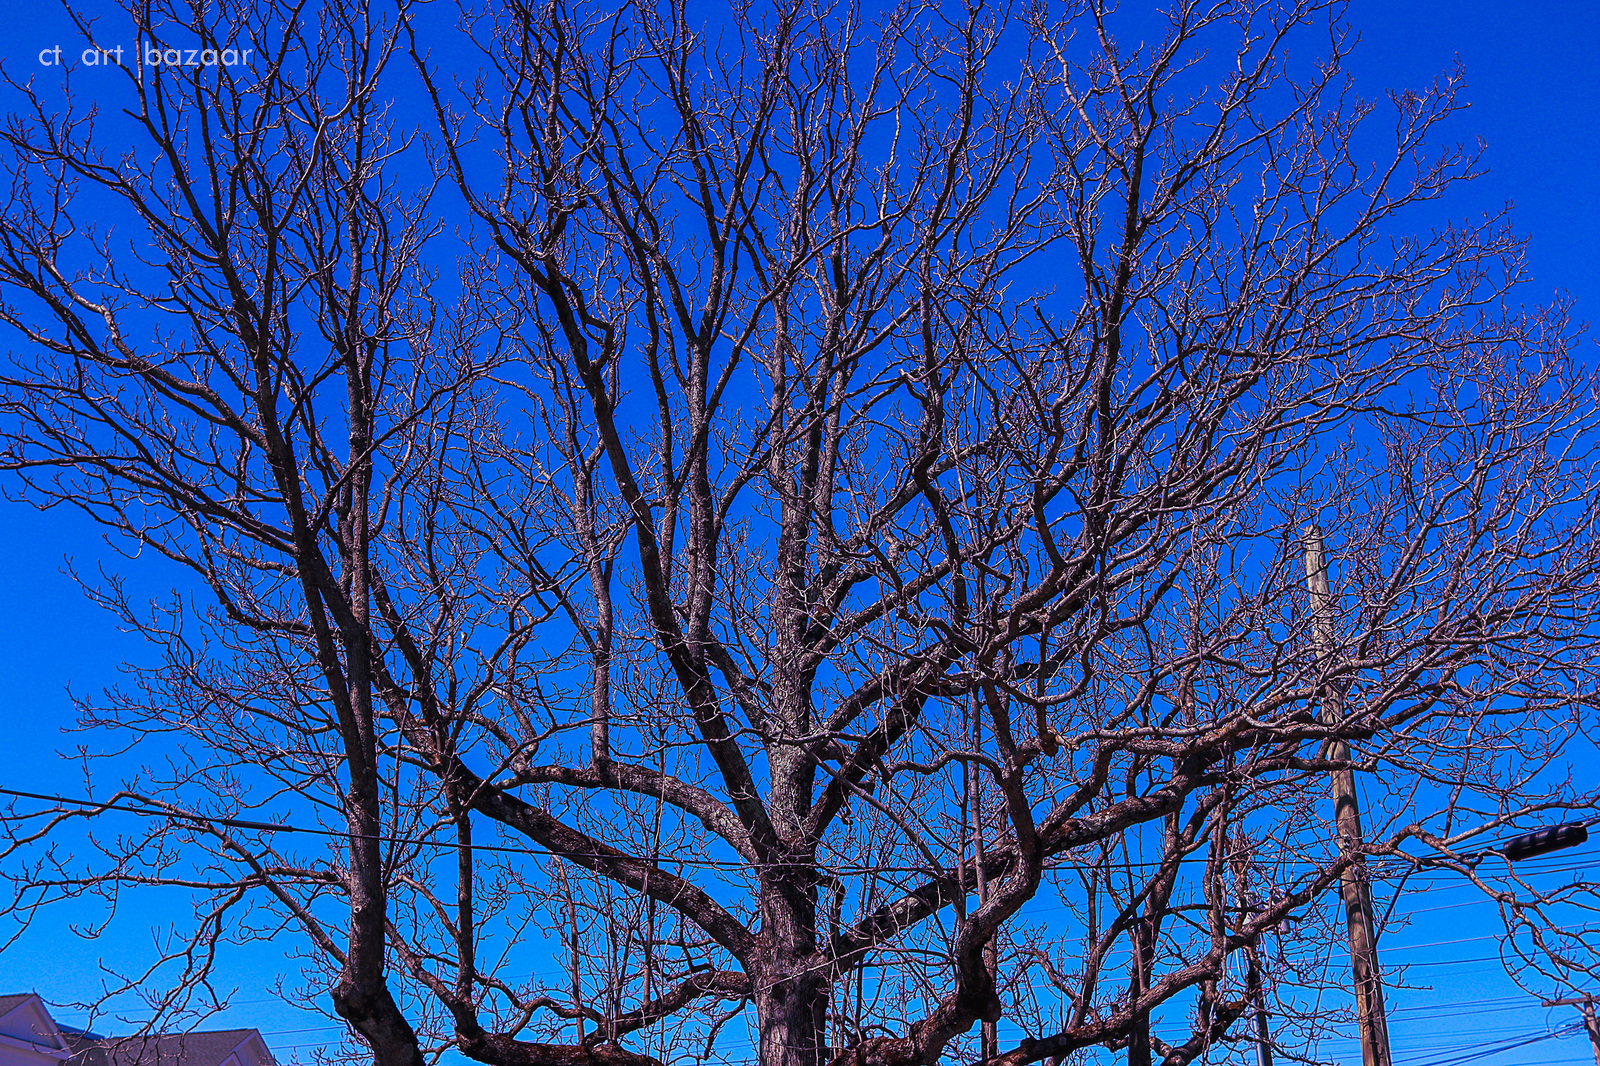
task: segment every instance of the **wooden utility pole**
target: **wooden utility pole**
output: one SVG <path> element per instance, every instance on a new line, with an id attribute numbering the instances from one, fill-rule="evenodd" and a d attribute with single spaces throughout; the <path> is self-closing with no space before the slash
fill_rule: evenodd
<path id="1" fill-rule="evenodd" d="M 1587 994 L 1582 997 L 1544 1001 L 1542 1005 L 1549 1007 L 1576 1005 L 1582 1008 L 1586 1030 L 1590 1039 L 1597 1066 L 1600 1066 L 1600 1026 L 1597 1022 L 1593 996 Z"/>
<path id="2" fill-rule="evenodd" d="M 1254 938 L 1245 945 L 1246 970 L 1245 975 L 1246 998 L 1253 1010 L 1256 1030 L 1255 1049 L 1258 1066 L 1273 1066 L 1271 1033 L 1262 977 L 1258 941 Z M 1239 925 L 1247 923 L 1254 908 L 1246 883 L 1250 867 L 1251 847 L 1246 837 L 1239 835 L 1230 849 L 1235 883 Z"/>
<path id="3" fill-rule="evenodd" d="M 983 791 L 981 774 L 978 766 L 968 761 L 965 768 L 967 780 L 967 803 L 970 813 L 973 836 L 977 899 L 980 910 L 988 900 L 988 888 L 983 817 Z M 991 1060 L 999 1055 L 996 1021 L 982 1021 L 980 1041 L 981 1061 Z M 971 716 L 973 752 L 981 752 L 983 742 L 982 705 L 975 687 L 969 701 Z M 997 955 L 995 939 L 991 939 L 984 947 L 984 962 L 992 984 L 997 972 Z"/>
<path id="4" fill-rule="evenodd" d="M 1268 1012 L 1266 1007 L 1258 949 L 1253 942 L 1246 949 L 1247 966 L 1245 980 L 1247 997 L 1254 1010 L 1256 1029 L 1255 1047 L 1258 1066 L 1273 1066 L 1271 1035 Z"/>
<path id="5" fill-rule="evenodd" d="M 1360 853 L 1363 837 L 1353 769 L 1342 765 L 1331 772 L 1340 854 L 1349 861 L 1342 874 L 1340 888 L 1346 915 L 1364 1066 L 1392 1066 L 1377 950 L 1375 925 L 1365 865 Z M 1307 578 L 1314 635 L 1324 669 L 1332 666 L 1335 647 L 1332 595 L 1330 591 L 1322 536 L 1315 524 L 1307 529 L 1304 543 Z M 1345 717 L 1341 690 L 1337 684 L 1330 682 L 1321 686 L 1319 719 L 1326 725 L 1334 726 Z M 1349 761 L 1348 745 L 1336 736 L 1325 746 L 1328 759 L 1336 764 Z"/>

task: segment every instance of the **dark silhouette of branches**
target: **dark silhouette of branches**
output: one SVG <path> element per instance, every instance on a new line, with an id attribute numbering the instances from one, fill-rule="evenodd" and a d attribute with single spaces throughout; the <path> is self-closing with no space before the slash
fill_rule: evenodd
<path id="1" fill-rule="evenodd" d="M 492 1066 L 734 1059 L 784 1066 L 1053 1062 L 1096 1045 L 1179 1066 L 1248 1039 L 1295 1046 L 1326 1019 L 1305 1008 L 1303 959 L 1339 937 L 1333 888 L 1348 872 L 1380 880 L 1422 856 L 1471 878 L 1500 901 L 1529 971 L 1563 979 L 1591 964 L 1590 942 L 1553 897 L 1462 856 L 1503 831 L 1593 803 L 1562 769 L 1593 705 L 1593 387 L 1561 307 L 1516 309 L 1521 245 L 1500 220 L 1437 225 L 1435 203 L 1477 171 L 1438 131 L 1461 106 L 1454 78 L 1379 106 L 1349 94 L 1336 4 L 1180 5 L 1151 22 L 1088 3 L 1010 13 L 989 8 L 493 4 L 462 19 L 415 4 L 298 5 L 256 0 L 209 9 L 141 2 L 126 13 L 145 40 L 251 45 L 253 65 L 107 71 L 99 111 L 54 88 L 12 82 L 0 313 L 10 331 L 0 441 L 10 492 L 88 515 L 136 558 L 174 563 L 195 595 L 147 609 L 113 580 L 94 593 L 151 642 L 153 662 L 83 708 L 84 724 L 162 758 L 99 765 L 127 801 L 170 813 L 112 835 L 91 827 L 127 812 L 13 804 L 5 860 L 18 919 L 134 886 L 165 886 L 195 902 L 193 929 L 129 984 L 165 988 L 164 1011 L 203 1010 L 223 937 L 292 937 L 309 959 L 303 991 L 344 1018 L 381 1066 L 423 1063 L 449 1047 Z M 1330 641 L 1315 637 L 1301 538 L 1316 523 L 1333 553 Z M 1340 850 L 1327 783 L 1350 772 L 1367 795 L 1365 842 Z"/>

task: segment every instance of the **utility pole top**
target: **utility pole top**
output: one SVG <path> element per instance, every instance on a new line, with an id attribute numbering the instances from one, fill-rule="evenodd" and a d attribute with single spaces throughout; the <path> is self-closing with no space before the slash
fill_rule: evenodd
<path id="1" fill-rule="evenodd" d="M 1589 994 L 1576 998 L 1565 998 L 1543 1001 L 1543 1005 L 1548 1007 L 1563 1006 L 1578 1006 L 1582 1008 L 1585 1029 L 1590 1039 L 1596 1062 L 1596 1066 L 1600 1066 L 1600 1023 L 1597 1019 L 1593 996 Z"/>

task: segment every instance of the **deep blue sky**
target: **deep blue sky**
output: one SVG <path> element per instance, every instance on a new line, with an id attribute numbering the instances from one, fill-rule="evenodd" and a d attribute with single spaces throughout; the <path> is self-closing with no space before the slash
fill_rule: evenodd
<path id="1" fill-rule="evenodd" d="M 1448 3 L 1432 0 L 1356 0 L 1349 17 L 1363 38 L 1350 63 L 1360 93 L 1424 86 L 1461 60 L 1473 105 L 1451 129 L 1459 140 L 1484 139 L 1488 174 L 1448 203 L 1452 216 L 1489 212 L 1513 202 L 1513 226 L 1530 237 L 1528 300 L 1544 301 L 1559 291 L 1571 296 L 1576 318 L 1600 321 L 1600 207 L 1600 150 L 1600 3 L 1544 0 Z M 106 551 L 95 532 L 67 514 L 39 514 L 17 504 L 0 504 L 0 529 L 9 563 L 0 576 L 0 671 L 5 678 L 7 752 L 0 786 L 81 794 L 82 778 L 50 752 L 75 745 L 60 729 L 74 719 L 65 687 L 87 693 L 115 679 L 116 663 L 141 654 L 61 573 L 65 557 L 91 575 Z M 1575 1012 L 1541 1010 L 1500 975 L 1493 957 L 1495 914 L 1466 891 L 1445 886 L 1415 899 L 1416 924 L 1393 934 L 1384 947 L 1386 964 L 1413 963 L 1407 979 L 1419 988 L 1390 993 L 1396 1062 L 1429 1060 L 1449 1046 L 1531 1033 L 1575 1017 Z M 0 958 L 0 994 L 31 989 L 56 1002 L 93 998 L 100 958 L 127 957 L 128 941 L 75 939 L 56 916 L 49 915 Z M 237 959 L 238 1006 L 216 1024 L 261 1027 L 282 1060 L 307 1059 L 310 1046 L 335 1034 L 267 997 L 261 987 L 281 961 L 268 950 Z M 9 4 L 0 33 L 0 53 L 11 76 L 25 76 L 39 49 L 54 44 L 58 16 L 48 8 Z M 1483 1060 L 1494 1066 L 1589 1062 L 1590 1052 L 1577 1034 Z M 1323 1046 L 1323 1057 L 1358 1063 L 1355 1044 L 1343 1040 Z M 1570 857 L 1600 864 L 1593 846 Z M 82 1022 L 69 1008 L 57 1020 Z"/>
<path id="2" fill-rule="evenodd" d="M 1600 243 L 1600 139 L 1600 4 L 1549 0 L 1447 3 L 1436 0 L 1359 0 L 1351 5 L 1350 18 L 1363 38 L 1351 64 L 1360 91 L 1372 95 L 1386 88 L 1421 87 L 1459 58 L 1465 69 L 1470 109 L 1456 125 L 1459 138 L 1481 137 L 1486 142 L 1488 174 L 1472 184 L 1466 198 L 1484 210 L 1512 202 L 1515 228 L 1530 237 L 1531 292 L 1544 299 L 1559 289 L 1576 298 L 1578 318 L 1600 321 L 1600 272 L 1595 264 Z"/>

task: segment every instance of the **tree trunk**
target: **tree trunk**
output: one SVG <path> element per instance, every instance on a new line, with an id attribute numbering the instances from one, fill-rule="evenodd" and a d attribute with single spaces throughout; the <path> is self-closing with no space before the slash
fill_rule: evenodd
<path id="1" fill-rule="evenodd" d="M 809 868 L 798 863 L 785 872 L 775 873 L 764 891 L 762 903 L 763 936 L 771 948 L 771 963 L 757 978 L 755 993 L 759 1030 L 759 1061 L 762 1066 L 818 1066 L 827 1061 L 826 1030 L 830 975 L 813 961 L 816 942 L 816 904 L 814 887 L 807 884 Z"/>
<path id="2" fill-rule="evenodd" d="M 828 999 L 826 982 L 811 974 L 795 975 L 784 978 L 775 973 L 769 978 L 770 988 L 764 983 L 756 998 L 760 1032 L 760 1063 L 764 1066 L 819 1066 L 828 1059 L 824 1041 Z"/>

